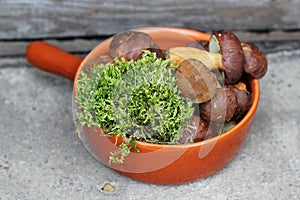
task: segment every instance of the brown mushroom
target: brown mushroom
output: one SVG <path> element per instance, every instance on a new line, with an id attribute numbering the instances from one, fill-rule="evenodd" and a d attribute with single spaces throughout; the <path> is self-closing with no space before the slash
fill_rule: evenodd
<path id="1" fill-rule="evenodd" d="M 246 42 L 242 42 L 241 44 L 243 49 L 245 59 L 244 70 L 245 72 L 249 74 L 254 78 L 261 78 L 265 75 L 267 71 L 267 67 L 268 63 L 265 55 L 260 50 L 258 47 L 251 43 Z"/>
<path id="2" fill-rule="evenodd" d="M 109 63 L 113 63 L 114 61 L 112 57 L 108 55 L 98 55 L 100 56 L 96 56 L 90 59 L 89 60 L 84 66 L 82 70 L 88 71 L 89 70 L 92 68 L 93 68 L 101 64 L 105 64 L 104 65 Z"/>
<path id="3" fill-rule="evenodd" d="M 211 38 L 209 42 L 209 52 L 201 49 L 197 47 L 193 47 L 193 44 L 191 44 L 186 47 L 176 47 L 170 48 L 167 52 L 167 57 L 172 60 L 173 64 L 177 65 L 184 60 L 191 58 L 196 59 L 200 61 L 207 67 L 211 70 L 221 72 L 221 74 L 224 73 L 225 79 L 225 84 L 233 84 L 239 81 L 243 73 L 244 69 L 243 67 L 244 63 L 244 56 L 242 47 L 240 41 L 231 31 L 227 30 L 220 30 L 212 33 Z"/>
<path id="4" fill-rule="evenodd" d="M 212 121 L 220 123 L 231 120 L 235 112 L 237 104 L 237 100 L 236 95 L 232 87 L 227 87 L 223 88 L 218 88 L 215 95 L 214 95 L 212 99 L 207 102 L 200 104 L 200 114 L 203 119 L 207 121 Z"/>
<path id="5" fill-rule="evenodd" d="M 245 83 L 240 82 L 240 83 L 233 85 L 233 88 L 236 94 L 237 100 L 237 105 L 235 113 L 232 119 L 237 121 L 241 119 L 249 109 L 251 104 L 251 95 L 249 91 L 248 91 Z"/>
<path id="6" fill-rule="evenodd" d="M 158 45 L 155 45 L 152 47 L 146 49 L 153 53 L 155 53 L 157 58 L 160 58 L 164 60 L 166 59 L 165 51 L 161 49 L 160 48 Z"/>
<path id="7" fill-rule="evenodd" d="M 182 136 L 178 141 L 178 143 L 185 144 L 185 143 L 189 143 L 201 141 L 207 138 L 212 136 L 214 128 L 207 122 L 204 120 L 200 118 L 201 117 L 197 115 L 193 115 L 192 118 L 191 118 L 187 129 L 183 131 Z"/>
<path id="8" fill-rule="evenodd" d="M 146 49 L 153 48 L 157 49 L 157 46 L 151 36 L 147 34 L 142 32 L 131 31 L 127 31 L 118 34 L 114 36 L 110 44 L 109 54 L 114 58 L 118 58 L 121 60 L 125 61 L 132 60 L 136 60 L 140 58 L 142 54 L 142 51 Z"/>
<path id="9" fill-rule="evenodd" d="M 185 60 L 190 59 L 195 59 L 201 62 L 209 69 L 214 73 L 217 78 L 219 86 L 224 85 L 225 76 L 222 68 L 221 59 L 221 54 L 217 53 L 212 53 L 205 50 L 202 50 L 198 48 L 192 47 L 174 47 L 172 48 L 171 48 L 166 52 L 167 58 L 171 59 L 171 62 L 175 65 L 179 66 L 178 65 Z"/>
<path id="10" fill-rule="evenodd" d="M 189 98 L 192 101 L 196 103 L 202 103 L 207 101 L 211 99 L 214 95 L 218 86 L 218 82 L 215 75 L 208 69 L 199 61 L 195 59 L 188 59 L 182 62 L 181 62 L 179 67 L 177 68 L 176 73 L 177 84 L 179 89 L 185 97 Z"/>
<path id="11" fill-rule="evenodd" d="M 222 56 L 222 62 L 221 60 L 223 70 L 225 74 L 225 83 L 229 84 L 233 84 L 239 81 L 243 73 L 244 56 L 242 47 L 240 41 L 236 35 L 232 32 L 228 30 L 219 30 L 213 32 L 209 43 L 209 51 L 215 53 L 220 53 Z"/>

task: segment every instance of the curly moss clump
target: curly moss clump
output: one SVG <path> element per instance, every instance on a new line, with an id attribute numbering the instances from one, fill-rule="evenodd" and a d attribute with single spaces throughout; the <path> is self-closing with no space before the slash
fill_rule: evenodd
<path id="1" fill-rule="evenodd" d="M 193 114 L 192 103 L 186 98 L 181 95 L 176 83 L 176 79 L 174 75 L 176 66 L 172 65 L 170 60 L 164 60 L 157 58 L 155 53 L 144 51 L 143 57 L 136 61 L 120 61 L 117 58 L 113 64 L 100 65 L 92 69 L 87 73 L 82 71 L 76 85 L 78 91 L 76 98 L 80 111 L 77 115 L 82 126 L 89 126 L 102 127 L 104 131 L 109 135 L 115 135 L 122 138 L 123 143 L 119 147 L 117 151 L 111 153 L 110 161 L 121 163 L 124 161 L 125 156 L 129 154 L 131 149 L 138 151 L 136 148 L 136 140 L 140 140 L 160 144 L 176 144 L 182 135 L 182 131 L 186 129 L 189 121 Z"/>

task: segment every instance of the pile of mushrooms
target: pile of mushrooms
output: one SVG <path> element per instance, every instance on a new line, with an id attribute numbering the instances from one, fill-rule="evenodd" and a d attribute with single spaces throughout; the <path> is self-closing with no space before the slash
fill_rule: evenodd
<path id="1" fill-rule="evenodd" d="M 145 33 L 133 31 L 127 31 L 114 36 L 110 44 L 109 55 L 102 56 L 104 61 L 100 63 L 104 63 L 109 61 L 112 62 L 113 58 L 118 58 L 124 61 L 135 60 L 139 59 L 145 49 L 156 52 L 157 56 L 163 59 L 170 59 L 177 67 L 176 72 L 177 84 L 183 95 L 188 98 L 194 103 L 195 109 L 194 115 L 191 119 L 189 129 L 183 133 L 182 137 L 177 143 L 185 143 L 201 141 L 219 134 L 228 130 L 241 120 L 248 110 L 251 104 L 251 91 L 248 90 L 247 79 L 252 78 L 256 79 L 264 76 L 267 71 L 267 59 L 263 53 L 258 47 L 251 43 L 247 42 L 241 42 L 235 34 L 228 30 L 219 30 L 212 32 L 210 41 L 194 41 L 184 46 L 173 47 L 166 50 L 161 50 L 151 37 Z M 108 56 L 112 59 L 107 59 Z"/>
<path id="2" fill-rule="evenodd" d="M 258 47 L 251 43 L 241 42 L 235 34 L 228 30 L 219 30 L 212 32 L 210 42 L 201 41 L 189 43 L 186 47 L 178 47 L 170 48 L 167 52 L 167 58 L 170 58 L 178 67 L 176 72 L 176 76 L 179 89 L 182 91 L 183 95 L 189 98 L 197 105 L 199 105 L 199 113 L 195 113 L 190 122 L 190 126 L 192 130 L 186 131 L 180 141 L 181 143 L 185 143 L 189 141 L 200 141 L 226 131 L 234 126 L 247 112 L 251 104 L 251 91 L 248 90 L 246 83 L 246 78 L 261 78 L 267 73 L 267 60 L 264 54 L 260 51 Z"/>

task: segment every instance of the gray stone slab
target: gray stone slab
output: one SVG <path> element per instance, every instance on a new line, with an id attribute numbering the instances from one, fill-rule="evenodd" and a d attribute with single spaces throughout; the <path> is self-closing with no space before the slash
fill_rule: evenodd
<path id="1" fill-rule="evenodd" d="M 122 176 L 95 160 L 84 148 L 81 142 L 76 135 L 72 117 L 71 99 L 72 93 L 72 81 L 36 69 L 28 65 L 23 58 L 7 59 L 1 60 L 0 73 L 0 199 L 73 199 L 184 199 L 188 200 L 193 199 L 300 199 L 300 150 L 300 114 L 299 110 L 300 96 L 300 50 L 269 54 L 269 73 L 260 81 L 261 87 L 261 101 L 251 131 L 242 149 L 232 162 L 222 170 L 210 177 L 186 184 L 164 186 L 141 183 Z M 114 193 L 105 193 L 101 189 L 105 183 L 112 183 L 116 188 Z"/>

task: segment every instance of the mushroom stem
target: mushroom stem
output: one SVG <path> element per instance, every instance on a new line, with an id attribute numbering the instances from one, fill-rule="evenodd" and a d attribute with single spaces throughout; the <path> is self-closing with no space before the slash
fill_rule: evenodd
<path id="1" fill-rule="evenodd" d="M 212 58 L 216 65 L 214 66 L 216 66 L 215 71 L 216 69 L 219 70 L 223 70 L 222 63 L 222 57 L 220 53 L 214 53 L 210 52 L 209 54 Z"/>
<path id="2" fill-rule="evenodd" d="M 167 57 L 171 59 L 174 65 L 175 65 L 179 66 L 182 61 L 189 59 L 195 59 L 203 63 L 208 69 L 213 70 L 223 70 L 222 65 L 222 57 L 220 53 L 216 53 L 210 52 L 196 48 L 192 47 L 174 47 L 169 49 L 167 53 Z"/>

